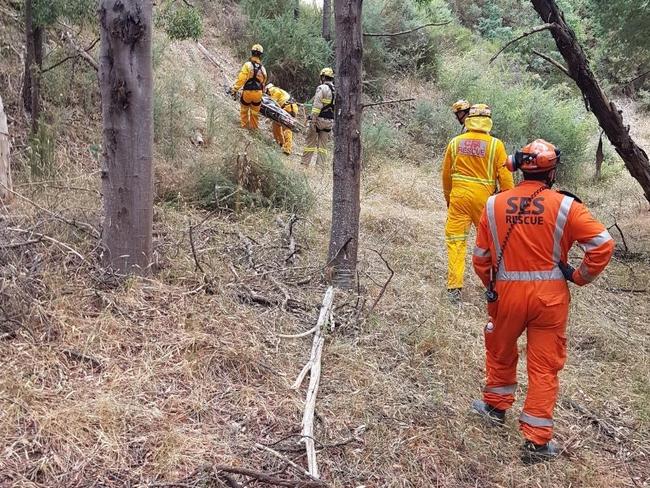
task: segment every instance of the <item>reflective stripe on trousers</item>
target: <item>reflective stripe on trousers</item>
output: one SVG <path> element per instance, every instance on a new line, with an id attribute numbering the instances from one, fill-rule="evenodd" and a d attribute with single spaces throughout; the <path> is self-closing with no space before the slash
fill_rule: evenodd
<path id="1" fill-rule="evenodd" d="M 500 395 L 506 395 L 513 394 L 516 390 L 517 384 L 501 386 L 491 387 L 485 387 L 483 391 L 485 392 L 494 393 Z"/>
<path id="2" fill-rule="evenodd" d="M 537 417 L 529 414 L 524 411 L 523 410 L 519 418 L 520 421 L 535 427 L 553 427 L 554 423 L 552 419 Z"/>

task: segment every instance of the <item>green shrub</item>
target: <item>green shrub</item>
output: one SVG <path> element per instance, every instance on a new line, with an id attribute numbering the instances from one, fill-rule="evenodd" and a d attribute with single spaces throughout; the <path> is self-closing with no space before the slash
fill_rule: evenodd
<path id="1" fill-rule="evenodd" d="M 451 138 L 460 133 L 461 128 L 450 110 L 448 100 L 444 99 L 442 100 L 424 100 L 417 103 L 412 117 L 408 125 L 408 131 L 417 142 L 430 146 L 434 149 L 434 154 L 442 156 L 447 144 Z"/>
<path id="2" fill-rule="evenodd" d="M 583 103 L 577 98 L 565 98 L 557 87 L 542 88 L 529 78 L 527 74 L 490 67 L 487 63 L 488 56 L 481 52 L 474 52 L 445 65 L 445 69 L 441 75 L 441 84 L 450 99 L 438 101 L 445 104 L 449 119 L 454 119 L 449 107 L 457 98 L 465 98 L 474 103 L 487 103 L 492 107 L 494 125 L 493 134 L 503 140 L 509 152 L 515 150 L 536 138 L 544 138 L 562 149 L 564 163 L 561 178 L 574 178 L 582 162 L 587 159 L 586 154 L 591 135 L 595 132 L 595 121 L 585 112 Z"/>
<path id="3" fill-rule="evenodd" d="M 229 156 L 221 164 L 199 165 L 190 177 L 189 195 L 197 204 L 208 209 L 227 208 L 238 210 L 245 208 L 275 208 L 299 213 L 306 212 L 312 206 L 314 198 L 304 174 L 285 167 L 283 162 L 275 151 L 265 151 L 253 156 L 233 155 Z"/>
<path id="4" fill-rule="evenodd" d="M 381 155 L 391 151 L 398 146 L 400 136 L 395 128 L 391 127 L 385 120 L 374 121 L 369 117 L 365 116 L 362 122 L 362 137 L 363 163 L 365 168 L 373 166 L 377 161 Z"/>
<path id="5" fill-rule="evenodd" d="M 171 40 L 181 40 L 190 39 L 197 40 L 201 37 L 203 30 L 202 19 L 200 14 L 197 9 L 175 1 L 167 1 L 162 5 L 161 9 L 156 17 L 156 26 L 163 29 Z"/>
<path id="6" fill-rule="evenodd" d="M 154 85 L 154 141 L 160 145 L 164 156 L 171 160 L 176 160 L 179 142 L 189 137 L 191 127 L 189 102 L 178 88 L 184 84 L 182 79 L 175 75 L 164 77 Z"/>

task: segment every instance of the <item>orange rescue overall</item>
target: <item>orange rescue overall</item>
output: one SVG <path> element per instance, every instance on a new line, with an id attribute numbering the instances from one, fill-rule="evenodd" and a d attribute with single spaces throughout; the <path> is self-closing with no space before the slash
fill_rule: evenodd
<path id="1" fill-rule="evenodd" d="M 520 428 L 526 438 L 539 445 L 549 442 L 553 432 L 553 412 L 558 392 L 558 372 L 563 368 L 566 357 L 566 327 L 570 297 L 566 280 L 557 262 L 566 263 L 568 251 L 576 241 L 585 252 L 585 256 L 579 268 L 572 275 L 573 282 L 581 286 L 591 282 L 606 267 L 613 253 L 614 243 L 604 226 L 591 215 L 584 206 L 572 197 L 546 188 L 538 181 L 524 181 L 513 189 L 490 197 L 481 218 L 473 260 L 474 269 L 486 287 L 490 280 L 491 270 L 495 269 L 507 232 L 511 230 L 496 277 L 495 289 L 498 294 L 497 302 L 487 304 L 490 320 L 484 331 L 486 350 L 486 369 L 487 379 L 483 400 L 492 407 L 504 410 L 512 406 L 516 387 L 516 368 L 518 359 L 517 340 L 525 330 L 527 335 L 528 392 L 520 418 Z"/>

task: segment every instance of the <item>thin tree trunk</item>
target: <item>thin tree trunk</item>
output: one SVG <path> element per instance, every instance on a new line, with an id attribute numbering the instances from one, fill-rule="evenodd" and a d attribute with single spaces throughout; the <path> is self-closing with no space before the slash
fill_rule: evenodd
<path id="1" fill-rule="evenodd" d="M 322 37 L 328 41 L 332 40 L 331 39 L 331 0 L 323 0 L 323 12 L 322 33 Z"/>
<path id="2" fill-rule="evenodd" d="M 0 97 L 0 202 L 6 204 L 12 199 L 13 195 L 10 190 L 12 190 L 12 181 L 9 154 L 10 145 L 7 120 L 1 96 Z"/>
<path id="3" fill-rule="evenodd" d="M 101 32 L 100 83 L 102 99 L 103 137 L 103 158 L 102 177 L 104 214 L 103 237 L 106 264 L 122 272 L 146 273 L 150 264 L 152 248 L 153 195 L 152 152 L 153 139 L 152 4 L 151 0 L 101 0 L 99 11 Z"/>
<path id="4" fill-rule="evenodd" d="M 577 39 L 575 33 L 566 23 L 562 12 L 554 0 L 531 0 L 534 7 L 544 22 L 555 24 L 551 31 L 559 51 L 565 59 L 570 76 L 581 90 L 591 109 L 598 120 L 601 127 L 623 160 L 628 170 L 641 186 L 647 199 L 650 203 L 650 160 L 644 150 L 636 144 L 630 135 L 622 117 L 621 111 L 608 98 L 603 91 L 590 68 L 588 59 Z"/>
<path id="5" fill-rule="evenodd" d="M 33 134 L 37 133 L 40 114 L 40 71 L 42 67 L 43 53 L 43 32 L 42 28 L 34 23 L 32 0 L 25 0 L 25 43 L 26 47 L 25 64 L 23 87 L 23 103 L 26 111 L 30 114 L 32 123 L 31 128 Z"/>
<path id="6" fill-rule="evenodd" d="M 331 234 L 329 248 L 329 256 L 333 270 L 333 283 L 340 288 L 351 288 L 354 284 L 356 271 L 359 233 L 360 199 L 362 89 L 362 55 L 363 51 L 361 22 L 362 0 L 335 0 L 336 62 L 337 93 L 336 98 L 336 117 L 334 129 L 335 144 L 333 170 L 333 196 Z"/>

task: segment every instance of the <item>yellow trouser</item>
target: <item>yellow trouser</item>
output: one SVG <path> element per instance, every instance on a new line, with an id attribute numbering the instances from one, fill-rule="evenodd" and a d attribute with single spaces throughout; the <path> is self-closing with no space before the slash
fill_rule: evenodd
<path id="1" fill-rule="evenodd" d="M 242 128 L 257 129 L 259 126 L 259 115 L 262 98 L 262 90 L 243 90 L 240 102 L 240 110 L 241 126 Z"/>
<path id="2" fill-rule="evenodd" d="M 317 156 L 317 165 L 322 167 L 326 163 L 328 154 L 327 146 L 333 126 L 333 120 L 314 117 L 309 125 L 304 150 L 302 157 L 302 164 L 309 165 L 315 153 Z"/>
<path id="3" fill-rule="evenodd" d="M 492 192 L 483 185 L 464 182 L 454 182 L 451 193 L 445 230 L 445 237 L 448 256 L 448 276 L 447 289 L 463 288 L 467 237 L 472 223 L 478 226 L 486 201 Z"/>
<path id="4" fill-rule="evenodd" d="M 293 134 L 291 130 L 276 122 L 273 122 L 272 126 L 272 130 L 275 141 L 282 146 L 283 152 L 289 156 L 292 152 L 292 144 Z M 297 106 L 294 104 L 289 104 L 282 108 L 293 117 L 295 117 L 297 113 Z"/>

